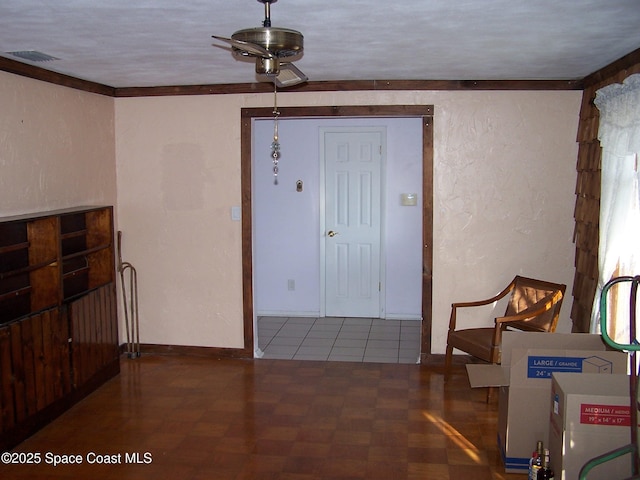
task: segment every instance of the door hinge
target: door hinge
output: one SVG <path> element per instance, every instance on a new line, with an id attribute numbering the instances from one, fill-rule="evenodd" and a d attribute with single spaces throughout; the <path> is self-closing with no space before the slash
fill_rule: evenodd
<path id="1" fill-rule="evenodd" d="M 381 282 L 379 282 L 379 292 L 381 292 Z"/>

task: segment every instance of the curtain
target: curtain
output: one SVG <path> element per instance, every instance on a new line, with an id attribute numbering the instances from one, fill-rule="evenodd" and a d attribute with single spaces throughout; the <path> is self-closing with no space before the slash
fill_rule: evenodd
<path id="1" fill-rule="evenodd" d="M 599 277 L 591 320 L 591 333 L 600 333 L 600 298 L 603 286 L 614 277 L 640 274 L 640 202 L 638 184 L 638 159 L 640 152 L 640 73 L 629 77 L 621 84 L 613 84 L 596 91 L 595 104 L 600 112 L 599 138 L 602 149 L 601 166 L 601 196 L 599 228 L 600 233 L 598 257 Z M 620 291 L 613 294 L 614 298 L 610 299 L 611 309 L 607 308 L 608 330 L 611 337 L 622 343 L 629 343 L 628 328 L 629 297 L 622 286 Z"/>

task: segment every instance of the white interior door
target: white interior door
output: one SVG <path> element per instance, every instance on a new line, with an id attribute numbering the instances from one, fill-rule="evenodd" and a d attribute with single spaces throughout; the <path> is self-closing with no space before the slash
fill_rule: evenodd
<path id="1" fill-rule="evenodd" d="M 385 130 L 378 128 L 346 128 L 342 129 L 323 130 L 321 141 L 325 170 L 324 180 L 325 212 L 324 216 L 325 316 L 371 317 L 378 318 L 381 313 L 381 231 L 381 185 L 383 157 L 385 148 Z"/>

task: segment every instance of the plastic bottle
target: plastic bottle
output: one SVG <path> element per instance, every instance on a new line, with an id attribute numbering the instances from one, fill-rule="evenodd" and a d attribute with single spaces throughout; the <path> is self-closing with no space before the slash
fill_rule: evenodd
<path id="1" fill-rule="evenodd" d="M 542 465 L 543 456 L 544 452 L 543 448 L 543 444 L 542 440 L 537 442 L 536 450 L 532 454 L 532 456 L 529 462 L 529 473 L 528 480 L 537 480 L 537 474 Z"/>
<path id="2" fill-rule="evenodd" d="M 544 449 L 544 453 L 541 467 L 538 471 L 537 476 L 537 480 L 554 480 L 554 473 L 551 466 L 550 461 L 549 449 Z"/>

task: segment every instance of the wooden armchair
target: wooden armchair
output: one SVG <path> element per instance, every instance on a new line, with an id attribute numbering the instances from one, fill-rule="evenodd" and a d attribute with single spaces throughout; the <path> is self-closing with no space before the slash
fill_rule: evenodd
<path id="1" fill-rule="evenodd" d="M 501 349 L 502 331 L 510 329 L 539 332 L 555 332 L 558 320 L 566 285 L 552 283 L 519 276 L 516 276 L 504 290 L 492 298 L 473 302 L 453 303 L 451 313 L 447 341 L 445 364 L 445 370 L 448 375 L 451 367 L 454 348 L 490 363 L 501 363 Z M 493 326 L 463 329 L 457 329 L 456 320 L 457 309 L 461 308 L 482 306 L 491 304 L 503 298 L 511 293 L 504 316 L 495 318 Z"/>

